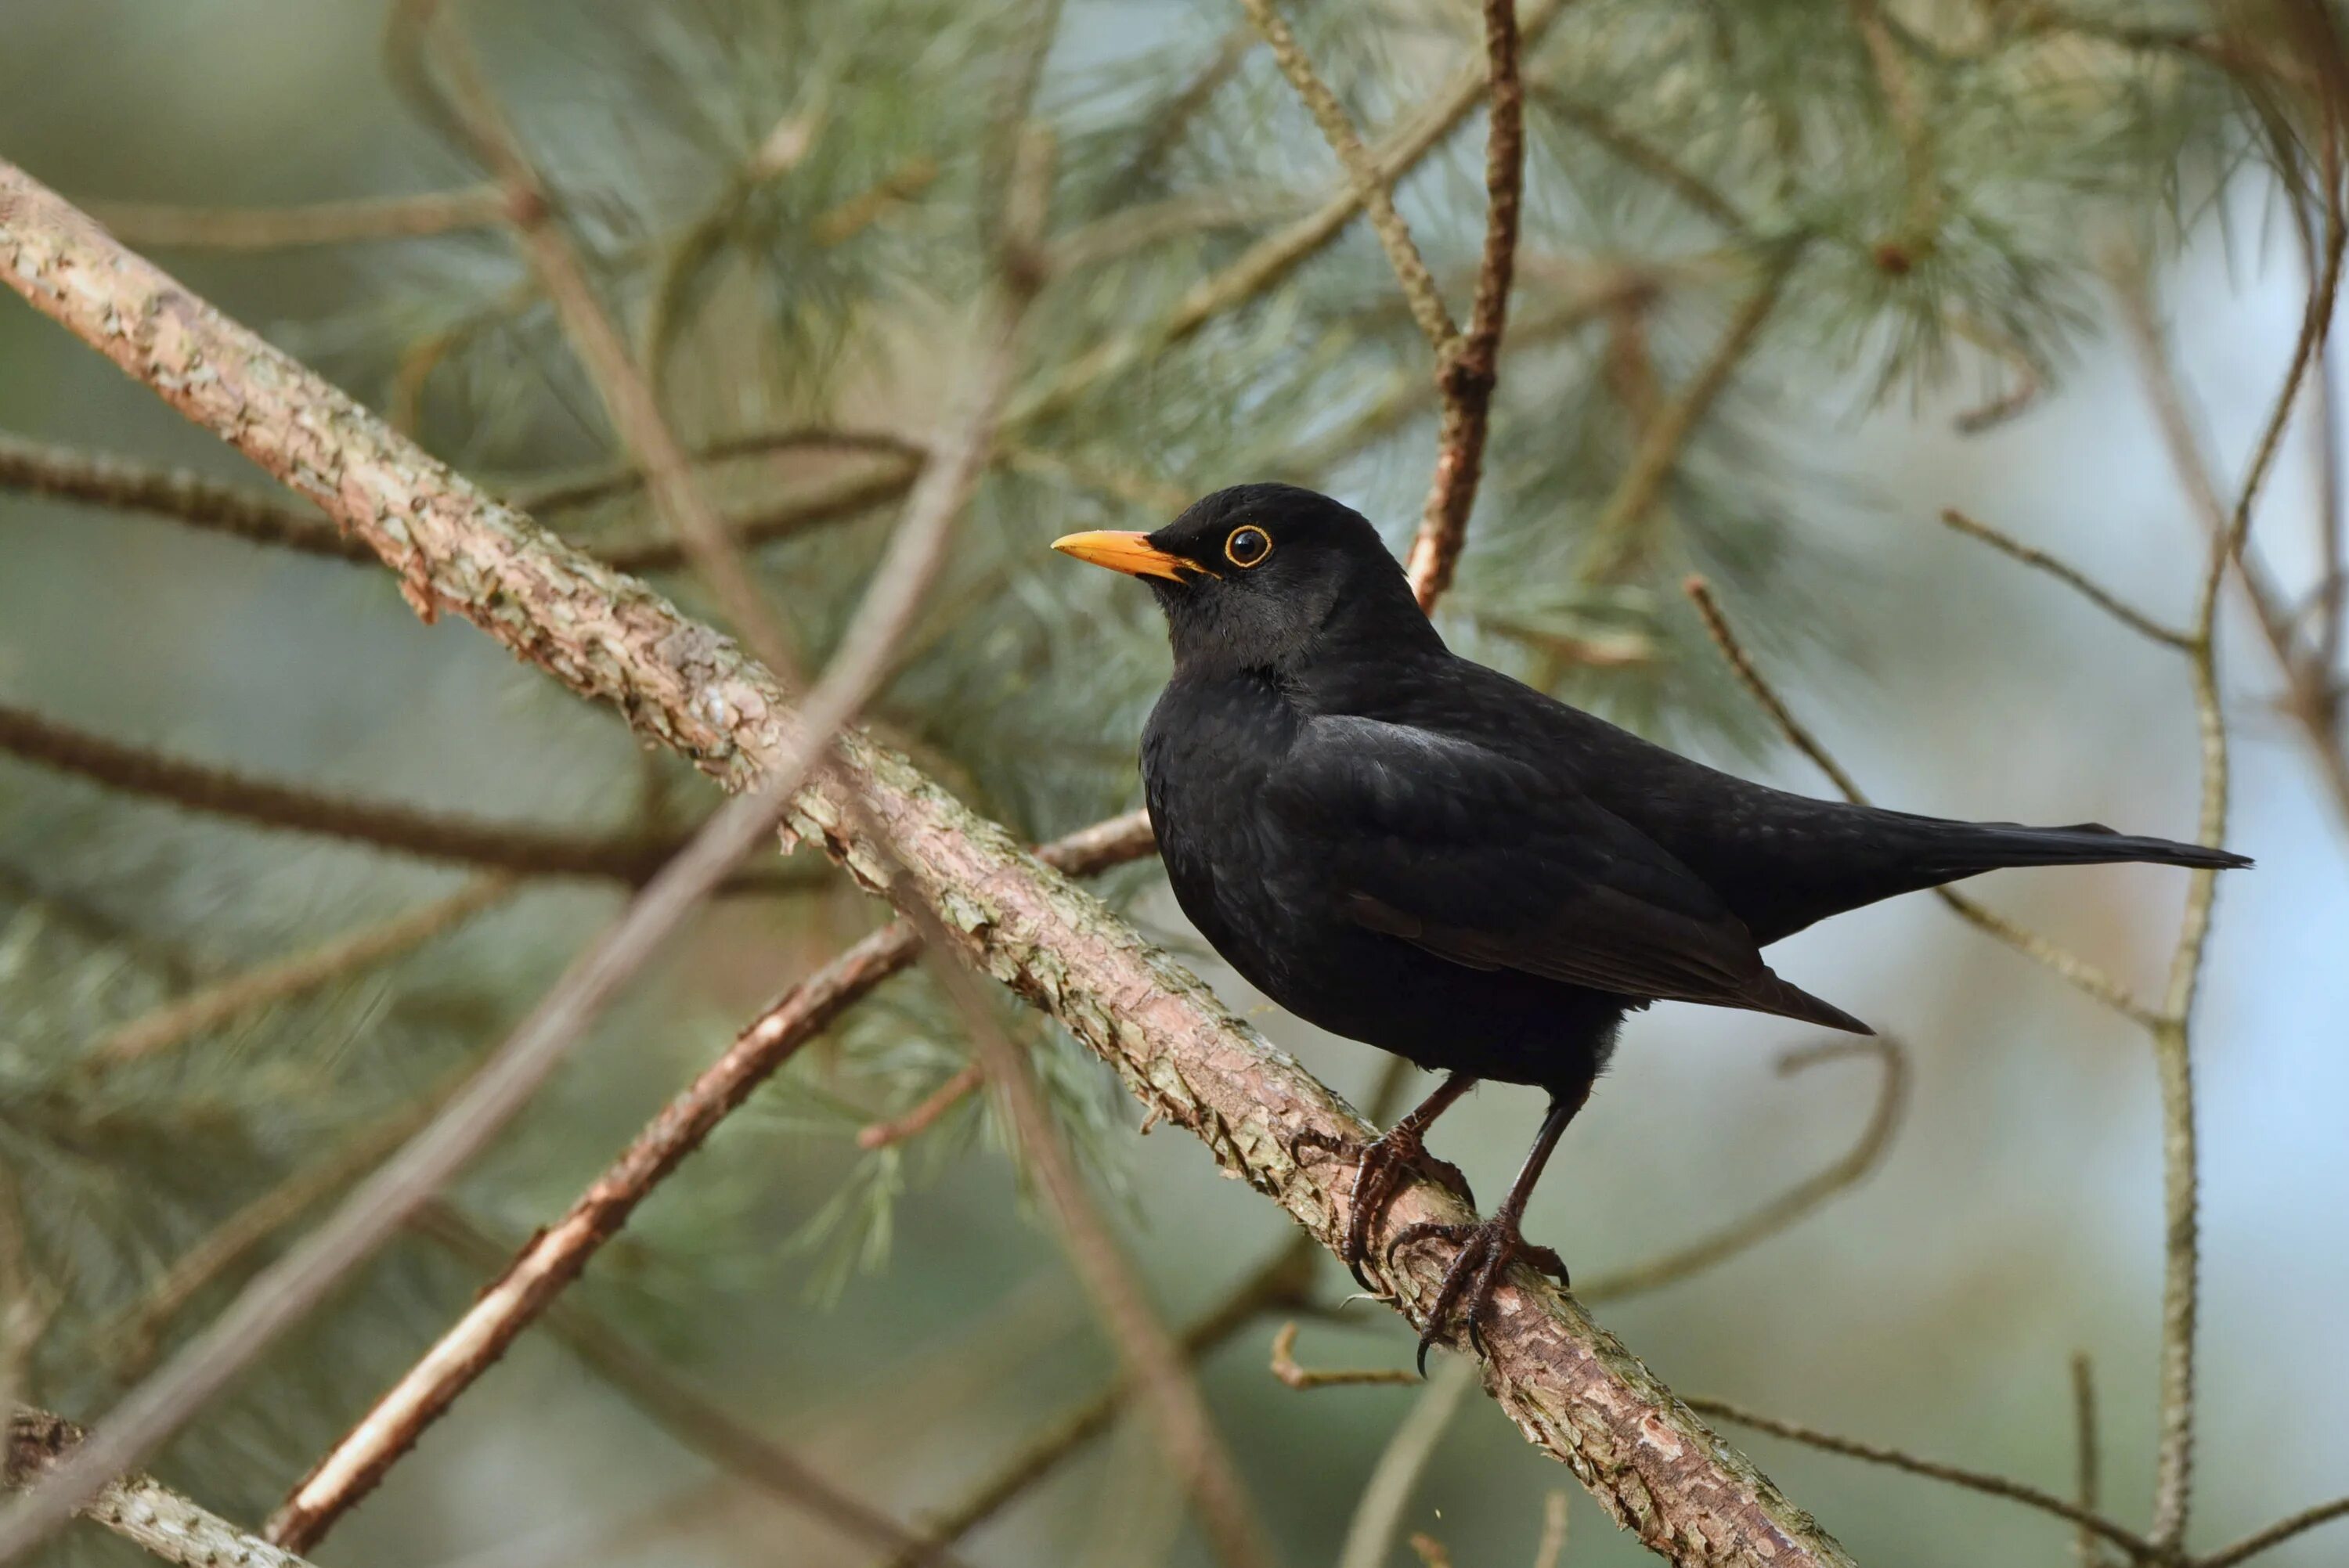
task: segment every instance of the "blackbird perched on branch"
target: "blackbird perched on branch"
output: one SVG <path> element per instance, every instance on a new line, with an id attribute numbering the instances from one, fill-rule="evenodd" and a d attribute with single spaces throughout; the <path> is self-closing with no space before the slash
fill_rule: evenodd
<path id="1" fill-rule="evenodd" d="M 1747 1009 L 1864 1034 L 1868 1026 L 1773 973 L 1759 950 L 1829 915 L 2000 867 L 2133 861 L 2220 869 L 2251 863 L 2234 853 L 2083 824 L 2046 828 L 1951 820 L 1792 795 L 1701 766 L 1449 651 L 1368 520 L 1329 498 L 1296 487 L 1255 483 L 1209 494 L 1156 532 L 1085 532 L 1055 541 L 1056 551 L 1147 580 L 1170 624 L 1174 674 L 1144 727 L 1141 757 L 1149 811 L 1180 907 L 1220 955 L 1263 993 L 1309 1022 L 1449 1074 L 1420 1107 L 1355 1155 L 1347 1257 L 1361 1278 L 1376 1220 L 1410 1170 L 1426 1165 L 1422 1139 L 1433 1120 L 1480 1078 L 1542 1087 L 1550 1101 L 1529 1155 L 1496 1212 L 1477 1226 L 1411 1225 L 1388 1242 L 1392 1252 L 1440 1233 L 1462 1243 L 1421 1336 L 1420 1360 L 1457 1310 L 1473 1340 L 1506 1264 L 1521 1257 L 1566 1278 L 1556 1253 L 1524 1243 L 1518 1223 L 1544 1164 L 1608 1058 L 1623 1016 L 1661 998 Z"/>

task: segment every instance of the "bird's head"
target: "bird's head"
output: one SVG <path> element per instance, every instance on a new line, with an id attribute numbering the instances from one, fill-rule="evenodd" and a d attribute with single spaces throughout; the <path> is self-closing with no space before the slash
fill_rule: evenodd
<path id="1" fill-rule="evenodd" d="M 1390 652 L 1439 642 L 1414 600 L 1403 572 L 1366 518 L 1324 495 L 1288 484 L 1260 483 L 1228 488 L 1206 496 L 1156 531 L 1092 531 L 1056 539 L 1054 550 L 1146 581 L 1166 615 L 1178 670 L 1262 668 L 1285 671 L 1335 647 L 1358 645 Z"/>

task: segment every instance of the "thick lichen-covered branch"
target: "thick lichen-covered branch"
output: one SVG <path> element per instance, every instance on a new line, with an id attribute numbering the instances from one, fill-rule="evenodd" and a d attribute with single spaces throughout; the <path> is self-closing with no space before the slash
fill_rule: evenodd
<path id="1" fill-rule="evenodd" d="M 771 676 L 644 585 L 585 559 L 414 447 L 343 395 L 120 248 L 38 183 L 0 163 L 0 276 L 45 312 L 378 549 L 420 615 L 460 614 L 585 697 L 615 703 L 642 732 L 678 749 L 730 788 L 747 788 L 801 746 L 798 726 Z M 1278 1202 L 1328 1246 L 1339 1242 L 1348 1212 L 1343 1171 L 1296 1161 L 1289 1150 L 1300 1132 L 1359 1141 L 1371 1130 L 1342 1101 L 1222 1007 L 1205 986 L 1086 894 L 897 757 L 852 732 L 841 738 L 833 772 L 796 797 L 787 820 L 866 879 L 882 880 L 885 862 L 853 830 L 852 796 L 893 846 L 911 886 L 889 890 L 937 909 L 968 959 L 1061 1021 L 1164 1119 L 1194 1132 L 1226 1169 Z M 1521 1273 L 1501 1290 L 1487 1334 L 1486 1386 L 1528 1439 L 1569 1466 L 1614 1519 L 1679 1563 L 1846 1563 L 1842 1549 L 1564 1295 Z M 1424 1312 L 1452 1251 L 1415 1248 L 1387 1281 L 1408 1315 Z M 1386 1227 L 1464 1217 L 1455 1199 L 1423 1181 L 1392 1204 Z"/>

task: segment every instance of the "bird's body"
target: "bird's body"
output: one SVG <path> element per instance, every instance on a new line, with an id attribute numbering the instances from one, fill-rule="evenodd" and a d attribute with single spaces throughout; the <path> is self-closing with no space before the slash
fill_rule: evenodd
<path id="1" fill-rule="evenodd" d="M 1205 939 L 1245 978 L 1306 1021 L 1454 1075 L 1438 1095 L 1366 1153 L 1358 1174 L 1355 1237 L 1395 1179 L 1373 1170 L 1417 1159 L 1419 1132 L 1468 1084 L 1482 1078 L 1543 1087 L 1553 1103 L 1534 1158 L 1495 1222 L 1507 1233 L 1480 1254 L 1470 1320 L 1516 1243 L 1515 1218 L 1550 1145 L 1588 1094 L 1625 1014 L 1663 998 L 1741 1007 L 1865 1033 L 1868 1026 L 1775 975 L 1759 949 L 1831 914 L 2001 866 L 2142 861 L 2207 867 L 2248 863 L 2222 851 L 2115 833 L 2093 823 L 2052 829 L 1947 820 L 1792 795 L 1705 768 L 1448 651 L 1367 520 L 1311 491 L 1265 484 L 1216 492 L 1153 535 L 1074 535 L 1062 549 L 1150 579 L 1171 624 L 1175 674 L 1146 725 L 1141 755 L 1148 804 L 1174 894 Z"/>

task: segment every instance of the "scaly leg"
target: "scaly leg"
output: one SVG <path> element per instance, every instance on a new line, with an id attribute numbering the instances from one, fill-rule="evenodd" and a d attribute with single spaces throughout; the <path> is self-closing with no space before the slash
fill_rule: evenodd
<path id="1" fill-rule="evenodd" d="M 1418 1223 L 1406 1228 L 1390 1243 L 1389 1253 L 1422 1241 L 1443 1239 L 1459 1243 L 1461 1249 L 1443 1281 L 1418 1344 L 1417 1363 L 1423 1377 L 1426 1351 L 1437 1341 L 1456 1306 L 1463 1310 L 1471 1344 L 1480 1355 L 1485 1351 L 1479 1322 L 1488 1310 L 1503 1273 L 1511 1260 L 1521 1258 L 1568 1284 L 1567 1267 L 1554 1251 L 1525 1243 L 1519 1225 L 1531 1193 L 1564 1130 L 1588 1098 L 1588 1081 L 1576 1091 L 1554 1095 L 1529 1155 L 1493 1218 L 1475 1224 Z"/>
<path id="2" fill-rule="evenodd" d="M 1352 1152 L 1358 1161 L 1350 1196 L 1350 1222 L 1341 1256 L 1364 1290 L 1378 1289 L 1361 1267 L 1370 1255 L 1371 1234 L 1377 1219 L 1411 1173 L 1423 1171 L 1474 1203 L 1464 1178 L 1454 1165 L 1426 1157 L 1423 1137 L 1437 1118 L 1478 1081 L 1473 1077 L 1454 1073 L 1391 1130 L 1358 1150 L 1340 1140 L 1313 1133 L 1299 1134 L 1292 1147 L 1292 1154 L 1311 1147 L 1340 1157 Z"/>

